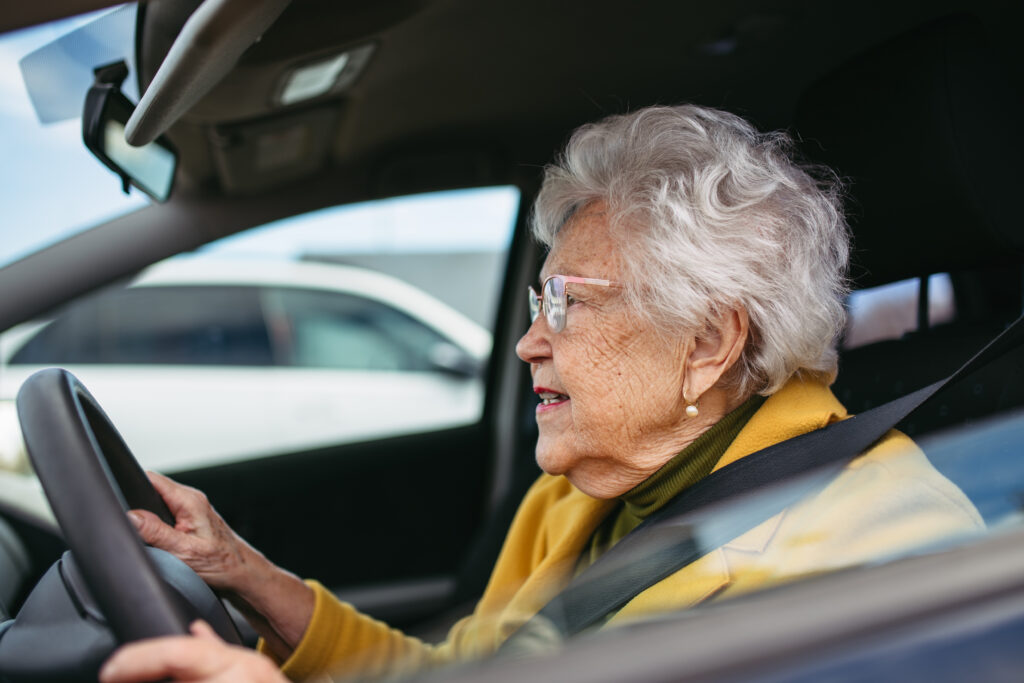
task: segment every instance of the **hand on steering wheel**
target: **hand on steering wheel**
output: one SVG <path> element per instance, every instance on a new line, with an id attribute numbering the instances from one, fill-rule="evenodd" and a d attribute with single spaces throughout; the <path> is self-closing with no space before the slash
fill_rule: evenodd
<path id="1" fill-rule="evenodd" d="M 223 591 L 237 609 L 244 614 L 251 624 L 264 639 L 266 646 L 281 659 L 287 658 L 304 633 L 313 611 L 314 601 L 312 590 L 294 575 L 274 565 L 233 531 L 214 509 L 201 491 L 178 483 L 157 473 L 149 472 L 149 479 L 174 515 L 176 522 L 172 526 L 152 512 L 143 509 L 130 511 L 129 516 L 144 540 L 153 546 L 168 552 L 184 562 L 210 586 Z"/>
<path id="2" fill-rule="evenodd" d="M 266 559 L 235 533 L 214 509 L 201 491 L 178 483 L 156 472 L 147 472 L 149 480 L 168 507 L 175 520 L 175 525 L 169 525 L 156 514 L 148 510 L 138 509 L 129 512 L 129 517 L 144 540 L 151 545 L 171 553 L 183 561 L 212 588 L 244 594 L 251 583 L 258 581 L 256 574 L 259 567 Z"/>
<path id="3" fill-rule="evenodd" d="M 314 610 L 313 591 L 299 579 L 273 565 L 230 530 L 201 493 L 154 474 L 157 492 L 103 411 L 82 384 L 64 369 L 45 369 L 34 374 L 22 385 L 17 402 L 22 432 L 29 455 L 70 551 L 35 589 L 46 594 L 34 603 L 42 606 L 34 614 L 8 628 L 2 644 L 34 643 L 32 624 L 49 618 L 50 604 L 94 603 L 118 643 L 189 633 L 189 623 L 199 616 L 210 622 L 222 637 L 239 645 L 241 640 L 223 605 L 188 564 L 194 565 L 213 586 L 249 593 L 241 596 L 250 618 L 263 619 L 269 628 L 259 629 L 276 655 L 287 656 L 302 636 Z M 74 668 L 83 657 L 95 657 L 102 640 L 82 638 L 83 655 L 72 647 L 60 663 L 44 657 L 22 657 L 17 663 L 28 671 L 46 673 Z M 161 549 L 145 547 L 125 513 L 131 508 L 147 541 L 182 555 L 188 563 Z M 166 497 L 175 515 L 162 498 Z"/>
<path id="4" fill-rule="evenodd" d="M 208 624 L 198 620 L 189 627 L 193 637 L 175 636 L 148 640 L 128 645 L 118 650 L 104 665 L 100 672 L 100 683 L 138 683 L 157 680 L 187 681 L 197 683 L 285 683 L 286 679 L 269 659 L 250 650 L 229 645 L 219 638 Z"/>
<path id="5" fill-rule="evenodd" d="M 17 397 L 18 414 L 28 454 L 72 555 L 91 594 L 118 641 L 124 642 L 151 637 L 186 633 L 190 619 L 189 608 L 163 581 L 155 563 L 124 515 L 128 507 L 143 508 L 173 524 L 173 517 L 142 471 L 127 446 L 91 394 L 66 370 L 51 368 L 34 373 L 22 386 Z"/>

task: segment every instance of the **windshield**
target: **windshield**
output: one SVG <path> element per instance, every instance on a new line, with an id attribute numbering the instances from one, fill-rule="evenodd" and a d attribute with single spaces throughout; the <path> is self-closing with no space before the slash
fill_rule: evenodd
<path id="1" fill-rule="evenodd" d="M 148 199 L 139 191 L 123 194 L 119 180 L 90 154 L 82 143 L 80 114 L 62 118 L 68 112 L 80 112 L 94 59 L 111 61 L 111 44 L 124 46 L 122 59 L 131 57 L 131 36 L 118 34 L 133 26 L 134 8 L 115 8 L 0 35 L 0 156 L 5 162 L 0 173 L 0 202 L 6 213 L 0 232 L 0 267 L 92 226 L 148 205 Z M 93 39 L 94 35 L 75 34 L 77 29 L 91 26 L 106 38 L 104 46 L 93 40 L 75 40 L 46 51 L 46 47 L 65 37 Z M 29 93 L 21 62 L 34 53 L 37 58 L 28 60 L 34 79 L 33 98 Z M 67 70 L 68 60 L 81 62 L 81 69 Z M 53 74 L 71 74 L 72 84 Z"/>

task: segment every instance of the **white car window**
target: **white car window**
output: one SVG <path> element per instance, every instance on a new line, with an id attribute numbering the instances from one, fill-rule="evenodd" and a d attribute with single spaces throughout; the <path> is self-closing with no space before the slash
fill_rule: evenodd
<path id="1" fill-rule="evenodd" d="M 73 305 L 13 354 L 10 365 L 116 364 L 121 365 L 221 365 L 268 366 L 273 363 L 269 336 L 260 305 L 258 289 L 250 287 L 196 286 L 146 287 L 109 290 Z"/>
<path id="2" fill-rule="evenodd" d="M 358 296 L 304 289 L 278 288 L 268 293 L 274 309 L 279 310 L 288 331 L 286 356 L 290 364 L 301 367 L 368 370 L 421 371 L 437 370 L 430 362 L 430 352 L 436 345 L 451 343 L 440 334 L 405 313 L 378 301 Z"/>

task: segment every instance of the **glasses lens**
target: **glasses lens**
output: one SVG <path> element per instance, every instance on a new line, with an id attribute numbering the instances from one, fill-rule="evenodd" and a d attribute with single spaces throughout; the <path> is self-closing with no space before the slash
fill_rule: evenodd
<path id="1" fill-rule="evenodd" d="M 545 284 L 543 295 L 543 301 L 544 309 L 550 329 L 556 333 L 562 331 L 565 326 L 566 303 L 565 284 L 563 279 L 556 276 L 548 279 Z"/>
<path id="2" fill-rule="evenodd" d="M 530 320 L 532 324 L 540 313 L 540 300 L 536 292 L 532 287 L 528 287 Z"/>

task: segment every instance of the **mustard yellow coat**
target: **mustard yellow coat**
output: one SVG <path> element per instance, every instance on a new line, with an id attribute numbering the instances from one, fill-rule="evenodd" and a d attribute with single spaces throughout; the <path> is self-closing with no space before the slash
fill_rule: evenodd
<path id="1" fill-rule="evenodd" d="M 820 493 L 797 504 L 641 593 L 609 621 L 606 627 L 657 612 L 682 609 L 704 601 L 734 595 L 803 576 L 870 560 L 942 539 L 974 533 L 984 529 L 981 517 L 963 493 L 933 468 L 920 450 L 905 436 L 893 430 L 881 443 L 854 461 Z M 590 498 L 573 487 L 565 478 L 542 475 L 530 489 L 519 508 L 486 589 L 473 614 L 455 624 L 444 643 L 434 646 L 407 636 L 341 602 L 316 582 L 310 582 L 316 593 L 315 613 L 303 639 L 281 669 L 297 681 L 333 671 L 340 675 L 398 673 L 452 660 L 487 656 L 566 585 L 586 542 L 616 502 Z M 815 379 L 793 379 L 761 406 L 717 463 L 715 470 L 770 445 L 826 425 L 847 416 L 845 410 L 825 384 Z"/>

